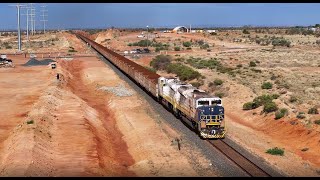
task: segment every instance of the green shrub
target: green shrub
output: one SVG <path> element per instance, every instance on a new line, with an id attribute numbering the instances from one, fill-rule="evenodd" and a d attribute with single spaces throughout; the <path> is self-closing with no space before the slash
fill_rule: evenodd
<path id="1" fill-rule="evenodd" d="M 174 47 L 175 52 L 176 51 L 180 51 L 180 47 Z"/>
<path id="2" fill-rule="evenodd" d="M 314 123 L 318 125 L 320 125 L 320 118 L 319 120 L 315 120 Z"/>
<path id="3" fill-rule="evenodd" d="M 152 46 L 153 44 L 153 42 L 149 40 L 140 40 L 139 42 L 131 43 L 127 44 L 130 46 L 129 44 L 131 44 L 131 46 L 138 46 L 143 47 Z"/>
<path id="4" fill-rule="evenodd" d="M 299 119 L 304 119 L 305 117 L 304 113 L 305 114 L 304 112 L 299 112 L 297 116 L 295 117 Z"/>
<path id="5" fill-rule="evenodd" d="M 273 94 L 270 96 L 274 99 L 279 99 L 277 98 L 281 95 L 277 94 Z"/>
<path id="6" fill-rule="evenodd" d="M 223 83 L 224 82 L 220 79 L 215 79 L 214 81 L 214 85 L 219 86 L 217 85 L 222 85 Z"/>
<path id="7" fill-rule="evenodd" d="M 278 155 L 283 156 L 284 154 L 284 150 L 277 147 L 271 149 L 269 149 L 265 152 L 272 155 Z"/>
<path id="8" fill-rule="evenodd" d="M 250 34 L 250 32 L 246 29 L 245 28 L 242 32 L 244 33 L 242 34 Z"/>
<path id="9" fill-rule="evenodd" d="M 261 87 L 263 89 L 272 89 L 272 83 L 268 82 L 264 82 Z"/>
<path id="10" fill-rule="evenodd" d="M 288 114 L 288 110 L 286 108 L 282 108 L 276 112 L 275 115 L 275 119 L 279 119 L 283 117 Z"/>
<path id="11" fill-rule="evenodd" d="M 319 113 L 316 107 L 312 107 L 314 108 L 310 108 L 308 111 L 308 114 L 319 114 Z"/>
<path id="12" fill-rule="evenodd" d="M 275 46 L 285 46 L 290 47 L 291 42 L 290 41 L 283 38 L 276 38 L 272 40 L 272 45 Z"/>
<path id="13" fill-rule="evenodd" d="M 208 44 L 204 44 L 200 46 L 200 49 L 208 49 L 209 47 L 209 45 Z"/>
<path id="14" fill-rule="evenodd" d="M 159 55 L 158 54 L 155 58 L 154 57 L 150 63 L 150 66 L 156 70 L 165 70 L 167 67 L 171 62 L 171 57 L 167 55 L 161 55 L 163 54 Z"/>
<path id="15" fill-rule="evenodd" d="M 191 84 L 191 85 L 197 88 L 198 88 L 202 85 L 204 84 L 200 82 L 193 82 L 189 84 Z"/>
<path id="16" fill-rule="evenodd" d="M 254 109 L 258 107 L 256 103 L 254 102 L 248 102 L 243 105 L 243 110 L 249 110 Z"/>
<path id="17" fill-rule="evenodd" d="M 173 64 L 169 64 L 166 69 L 167 72 L 169 73 L 173 73 L 177 74 L 178 77 L 183 81 L 188 80 L 192 80 L 200 77 L 202 75 L 197 71 L 196 71 L 189 67 L 179 63 L 175 63 Z"/>
<path id="18" fill-rule="evenodd" d="M 192 43 L 188 41 L 187 42 L 183 42 L 183 46 L 186 47 L 191 47 Z"/>
<path id="19" fill-rule="evenodd" d="M 33 124 L 35 122 L 33 120 L 29 120 L 28 119 L 27 124 Z"/>
<path id="20" fill-rule="evenodd" d="M 291 102 L 292 103 L 297 101 L 298 100 L 297 97 L 293 96 L 291 96 L 289 100 L 289 102 Z"/>
<path id="21" fill-rule="evenodd" d="M 277 105 L 273 102 L 268 102 L 264 105 L 263 110 L 264 112 L 268 113 L 276 111 L 278 109 Z"/>
<path id="22" fill-rule="evenodd" d="M 249 66 L 250 67 L 255 67 L 256 65 L 257 64 L 253 61 L 250 61 Z"/>
<path id="23" fill-rule="evenodd" d="M 242 67 L 242 64 L 238 64 L 237 67 L 240 68 Z"/>
<path id="24" fill-rule="evenodd" d="M 272 102 L 273 98 L 273 97 L 267 94 L 262 94 L 264 95 L 259 96 L 255 98 L 254 98 L 253 102 L 256 103 L 256 104 L 258 107 L 264 105 L 269 102 Z"/>

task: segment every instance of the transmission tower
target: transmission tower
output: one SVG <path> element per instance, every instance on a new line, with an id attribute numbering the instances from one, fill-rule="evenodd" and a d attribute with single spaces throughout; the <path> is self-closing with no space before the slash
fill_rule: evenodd
<path id="1" fill-rule="evenodd" d="M 45 9 L 46 7 L 46 5 L 44 4 L 41 6 L 42 10 L 41 9 L 42 14 L 41 17 L 42 15 L 42 20 L 39 21 L 43 21 L 43 31 L 45 34 L 45 27 L 47 26 L 45 26 L 47 21 L 49 21 L 44 18 L 49 15 L 44 13 L 48 12 L 49 11 Z"/>
<path id="2" fill-rule="evenodd" d="M 10 5 L 8 6 L 13 6 L 17 7 L 17 22 L 18 26 L 17 24 L 18 28 L 18 51 L 21 51 L 21 41 L 20 26 L 20 8 L 26 6 L 24 5 L 20 5 L 20 3 L 17 3 L 17 5 Z"/>

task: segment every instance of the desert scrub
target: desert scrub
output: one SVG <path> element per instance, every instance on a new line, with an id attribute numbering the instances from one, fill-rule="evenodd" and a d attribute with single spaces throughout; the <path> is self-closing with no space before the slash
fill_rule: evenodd
<path id="1" fill-rule="evenodd" d="M 213 83 L 215 84 L 213 85 L 219 86 L 217 85 L 222 85 L 223 83 L 224 82 L 220 79 L 215 79 Z"/>
<path id="2" fill-rule="evenodd" d="M 192 43 L 188 41 L 187 42 L 183 42 L 183 46 L 186 47 L 191 47 Z"/>
<path id="3" fill-rule="evenodd" d="M 35 122 L 33 120 L 29 120 L 28 119 L 27 124 L 33 124 Z"/>
<path id="4" fill-rule="evenodd" d="M 190 84 L 195 87 L 198 88 L 205 83 L 202 82 L 204 81 L 200 81 L 196 82 L 191 82 Z"/>
<path id="5" fill-rule="evenodd" d="M 277 98 L 281 95 L 277 94 L 273 94 L 270 96 L 274 99 L 279 99 Z"/>
<path id="6" fill-rule="evenodd" d="M 315 120 L 314 123 L 318 125 L 320 125 L 320 118 L 319 120 Z"/>
<path id="7" fill-rule="evenodd" d="M 273 112 L 277 110 L 278 110 L 278 109 L 277 105 L 273 102 L 268 102 L 264 105 L 263 109 L 263 113 L 264 112 L 268 113 Z"/>
<path id="8" fill-rule="evenodd" d="M 298 100 L 296 96 L 291 96 L 289 100 L 289 102 L 291 102 L 292 103 L 297 101 Z"/>
<path id="9" fill-rule="evenodd" d="M 172 73 L 177 74 L 177 75 L 182 81 L 189 80 L 197 79 L 197 78 L 201 77 L 201 74 L 197 71 L 196 71 L 189 67 L 179 63 L 175 63 L 173 64 L 169 64 L 166 69 L 166 70 L 168 73 Z"/>
<path id="10" fill-rule="evenodd" d="M 264 82 L 261 86 L 262 89 L 272 89 L 272 83 L 268 82 Z"/>
<path id="11" fill-rule="evenodd" d="M 286 108 L 282 108 L 275 113 L 275 117 L 276 121 L 278 119 L 280 119 L 288 114 L 288 110 Z"/>
<path id="12" fill-rule="evenodd" d="M 319 114 L 319 113 L 316 107 L 313 107 L 308 110 L 308 114 Z"/>
<path id="13" fill-rule="evenodd" d="M 254 61 L 250 61 L 249 63 L 249 67 L 256 67 L 256 63 Z"/>
<path id="14" fill-rule="evenodd" d="M 155 58 L 154 57 L 150 63 L 150 66 L 156 70 L 165 70 L 169 64 L 170 64 L 172 59 L 171 58 L 170 56 L 166 55 L 157 55 Z"/>
<path id="15" fill-rule="evenodd" d="M 248 102 L 243 105 L 243 110 L 249 110 L 254 109 L 258 107 L 256 103 L 254 102 Z"/>
<path id="16" fill-rule="evenodd" d="M 174 47 L 175 52 L 176 51 L 180 51 L 180 47 Z"/>
<path id="17" fill-rule="evenodd" d="M 214 95 L 220 98 L 224 97 L 226 95 L 222 92 L 216 92 Z"/>
<path id="18" fill-rule="evenodd" d="M 299 112 L 297 116 L 295 117 L 299 119 L 304 119 L 305 117 L 304 113 L 305 114 L 304 112 Z"/>
<path id="19" fill-rule="evenodd" d="M 277 147 L 271 149 L 269 149 L 265 152 L 272 155 L 278 155 L 283 156 L 284 154 L 284 150 Z"/>

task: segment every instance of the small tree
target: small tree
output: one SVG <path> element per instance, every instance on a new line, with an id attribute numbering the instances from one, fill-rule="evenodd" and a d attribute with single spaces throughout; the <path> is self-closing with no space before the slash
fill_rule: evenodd
<path id="1" fill-rule="evenodd" d="M 183 46 L 186 47 L 190 47 L 192 45 L 191 42 L 187 41 L 188 42 L 183 42 Z"/>

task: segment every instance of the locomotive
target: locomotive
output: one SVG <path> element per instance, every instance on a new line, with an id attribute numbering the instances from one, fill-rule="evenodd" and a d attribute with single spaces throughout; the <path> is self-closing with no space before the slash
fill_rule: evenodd
<path id="1" fill-rule="evenodd" d="M 199 134 L 203 138 L 224 138 L 225 134 L 224 107 L 222 105 L 222 100 L 218 97 L 214 97 L 210 95 L 204 91 L 196 88 L 191 85 L 181 81 L 177 78 L 172 77 L 170 78 L 160 77 L 158 80 L 158 98 L 159 102 L 163 104 L 169 108 L 173 113 L 176 117 L 182 119 L 183 117 L 188 121 L 190 121 L 193 127 Z"/>
<path id="2" fill-rule="evenodd" d="M 165 106 L 178 118 L 190 124 L 195 131 L 198 132 L 199 136 L 205 139 L 212 138 L 224 138 L 226 133 L 224 115 L 224 108 L 222 104 L 221 98 L 212 96 L 204 91 L 182 81 L 175 77 L 166 78 L 159 75 L 134 62 L 103 46 L 86 37 L 87 36 L 79 31 L 76 35 L 101 54 L 120 70 L 133 80 L 143 88 L 160 103 Z"/>

